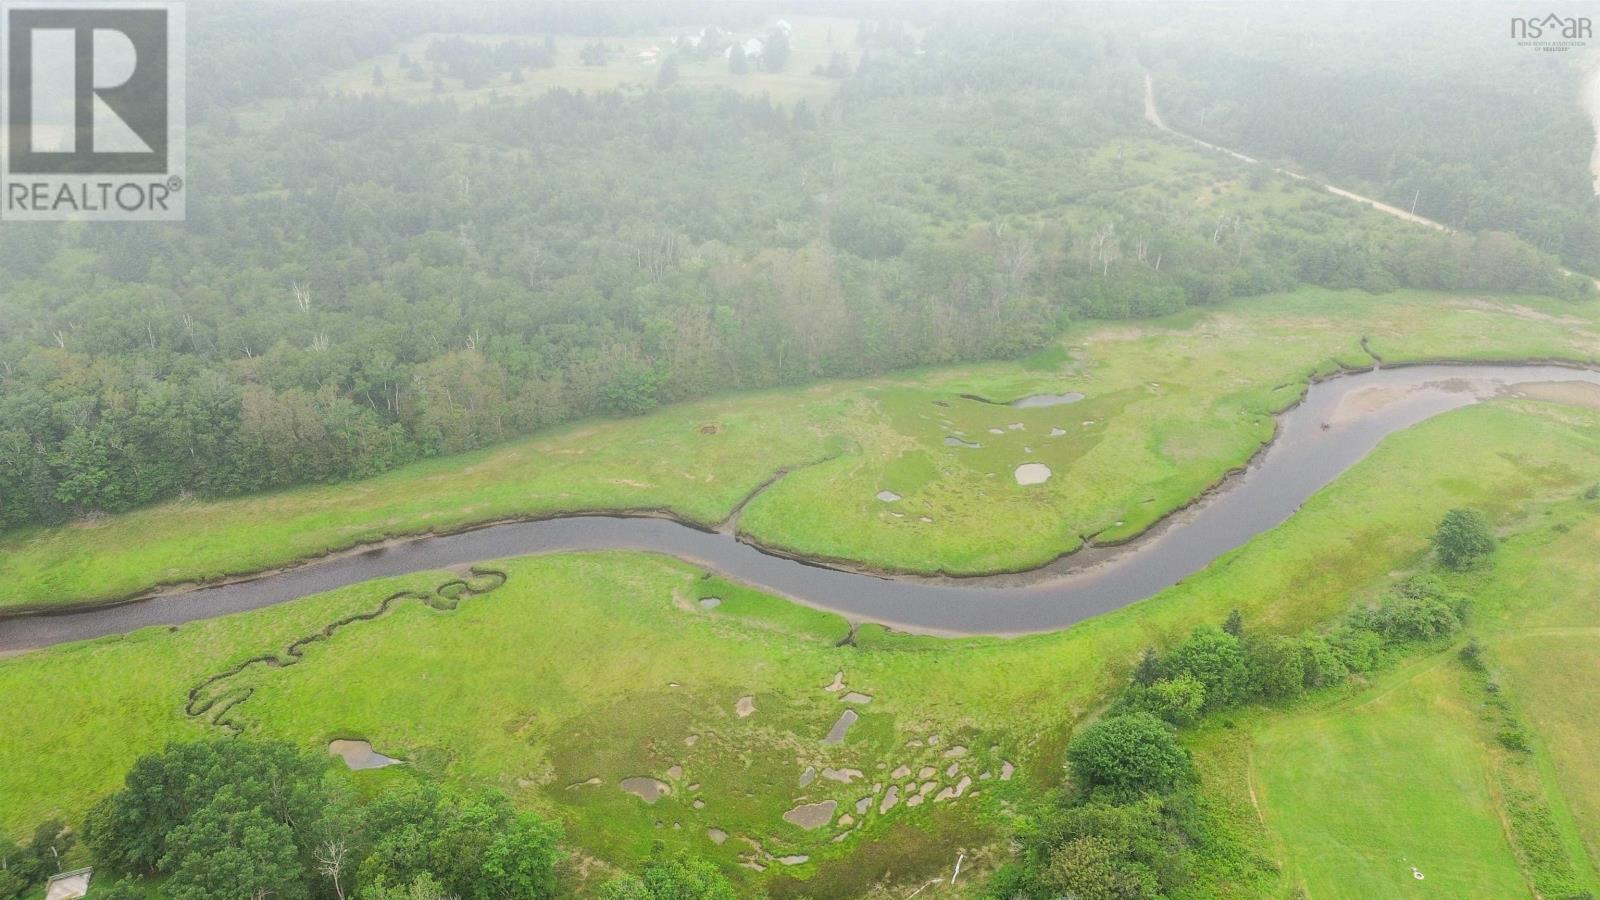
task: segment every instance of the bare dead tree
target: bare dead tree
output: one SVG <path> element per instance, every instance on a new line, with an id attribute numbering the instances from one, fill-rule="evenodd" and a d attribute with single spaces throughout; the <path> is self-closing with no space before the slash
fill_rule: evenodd
<path id="1" fill-rule="evenodd" d="M 342 839 L 329 839 L 319 846 L 314 853 L 319 873 L 331 879 L 338 900 L 345 900 L 345 895 L 340 878 L 347 864 L 349 849 L 347 843 Z"/>
<path id="2" fill-rule="evenodd" d="M 1114 238 L 1114 225 L 1109 222 L 1097 228 L 1091 239 L 1091 245 L 1095 258 L 1102 264 L 1102 276 L 1107 277 L 1109 270 L 1109 263 L 1120 255 L 1119 245 Z"/>
<path id="3" fill-rule="evenodd" d="M 297 281 L 293 281 L 291 284 L 293 294 L 298 308 L 303 312 L 309 312 L 311 305 L 311 292 L 309 284 L 303 285 Z"/>
<path id="4" fill-rule="evenodd" d="M 668 228 L 660 228 L 635 246 L 636 263 L 640 269 L 647 272 L 653 282 L 658 283 L 663 280 L 670 266 L 676 262 L 678 254 L 678 236 Z"/>
<path id="5" fill-rule="evenodd" d="M 1230 229 L 1236 230 L 1241 227 L 1241 219 L 1237 216 L 1229 216 L 1225 214 L 1219 217 L 1213 232 L 1212 239 L 1213 246 L 1217 245 L 1223 232 Z"/>

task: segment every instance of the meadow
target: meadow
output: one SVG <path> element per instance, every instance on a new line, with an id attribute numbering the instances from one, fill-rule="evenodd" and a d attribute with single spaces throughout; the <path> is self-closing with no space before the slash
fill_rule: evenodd
<path id="1" fill-rule="evenodd" d="M 1285 882 L 1315 897 L 1395 896 L 1403 891 L 1450 897 L 1559 896 L 1600 887 L 1600 857 L 1596 844 L 1600 789 L 1593 772 L 1595 719 L 1589 683 L 1595 670 L 1594 542 L 1600 538 L 1600 507 L 1589 493 L 1538 511 L 1503 544 L 1491 570 L 1456 576 L 1457 586 L 1475 599 L 1469 630 L 1484 646 L 1488 670 L 1477 678 L 1456 659 L 1463 641 L 1381 675 L 1370 684 L 1289 711 L 1249 714 L 1245 752 L 1231 754 L 1249 773 L 1246 783 L 1229 786 L 1237 805 L 1246 790 L 1270 838 L 1261 842 L 1283 856 Z M 1527 749 L 1509 749 L 1501 738 L 1509 729 L 1526 734 Z M 1202 751 L 1220 758 L 1225 744 Z"/>
<path id="2" fill-rule="evenodd" d="M 416 770 L 462 785 L 493 785 L 563 821 L 589 872 L 638 861 L 658 841 L 709 856 L 777 895 L 861 895 L 876 881 L 938 877 L 964 851 L 974 875 L 996 860 L 1020 799 L 1060 781 L 1060 751 L 1075 727 L 1097 710 L 1146 644 L 1168 645 L 1198 623 L 1218 621 L 1235 607 L 1262 630 L 1289 632 L 1327 620 L 1377 592 L 1424 557 L 1433 522 L 1449 507 L 1470 502 L 1514 531 L 1551 503 L 1574 502 L 1600 467 L 1600 413 L 1529 400 L 1507 400 L 1457 411 L 1393 436 L 1288 521 L 1164 594 L 1060 633 L 1010 639 L 920 639 L 866 625 L 854 634 L 843 620 L 748 591 L 679 561 L 637 554 L 574 554 L 504 561 L 507 584 L 444 613 L 404 601 L 380 619 L 342 629 L 291 667 L 247 670 L 229 689 L 255 689 L 228 714 L 251 734 L 281 736 L 313 749 L 334 738 L 364 738 L 409 766 L 350 776 L 359 785 L 375 785 Z M 445 576 L 433 573 L 358 586 L 248 614 L 34 652 L 1 662 L 0 826 L 18 834 L 48 815 L 80 816 L 138 754 L 169 741 L 220 732 L 206 717 L 185 714 L 186 694 L 198 681 L 408 587 L 428 589 Z M 796 804 L 838 801 L 831 826 L 807 832 L 782 819 Z M 660 779 L 671 791 L 650 806 L 618 787 L 632 776 Z M 1508 545 L 1502 556 L 1541 566 L 1544 544 Z M 861 716 L 838 745 L 821 740 L 849 707 Z M 964 776 L 974 779 L 959 799 L 931 799 Z M 906 783 L 930 783 L 929 799 L 912 809 Z M 902 802 L 880 813 L 889 784 L 901 787 Z M 848 690 L 871 696 L 870 702 L 845 703 Z M 842 671 L 845 691 L 825 691 Z M 743 696 L 755 712 L 738 715 Z"/>
<path id="3" fill-rule="evenodd" d="M 1396 895 L 1405 890 L 1428 896 L 1496 898 L 1523 894 L 1525 885 L 1515 857 L 1502 832 L 1487 763 L 1473 723 L 1475 708 L 1459 687 L 1449 655 L 1383 677 L 1351 701 L 1328 709 L 1285 717 L 1254 731 L 1258 795 L 1272 827 L 1289 849 L 1290 880 L 1305 885 L 1312 896 L 1351 898 Z M 1424 876 L 1418 884 L 1412 866 Z"/>
<path id="4" fill-rule="evenodd" d="M 1132 537 L 1248 459 L 1273 434 L 1272 414 L 1295 402 L 1309 379 L 1374 363 L 1365 346 L 1391 363 L 1436 358 L 1593 360 L 1600 357 L 1600 334 L 1592 307 L 1522 296 L 1511 300 L 1415 293 L 1376 296 L 1308 289 L 1130 325 L 1087 324 L 1070 327 L 1057 346 L 1026 360 L 920 371 L 892 377 L 731 396 L 674 406 L 634 419 L 588 421 L 473 453 L 424 461 L 372 479 L 219 501 L 183 500 L 52 529 L 18 528 L 0 534 L 0 609 L 128 597 L 155 587 L 249 573 L 396 536 L 456 530 L 485 522 L 589 511 L 651 511 L 706 527 L 720 524 L 775 475 L 783 476 L 744 507 L 737 524 L 744 539 L 808 556 L 842 559 L 870 569 L 971 574 L 1032 568 L 1080 546 L 1087 536 L 1110 542 Z M 1086 395 L 1074 404 L 1026 409 L 995 405 L 1027 395 L 1070 391 Z M 1053 475 L 1043 485 L 1019 485 L 1012 471 L 1029 461 L 1048 465 Z M 952 436 L 983 447 L 946 443 Z"/>

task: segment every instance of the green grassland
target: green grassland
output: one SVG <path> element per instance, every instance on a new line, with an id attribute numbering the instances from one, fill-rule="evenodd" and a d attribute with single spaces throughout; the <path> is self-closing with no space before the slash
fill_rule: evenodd
<path id="1" fill-rule="evenodd" d="M 1594 588 L 1600 581 L 1600 520 L 1552 517 L 1542 534 L 1526 539 L 1540 544 L 1540 555 L 1507 552 L 1482 592 L 1493 608 L 1493 619 L 1485 624 L 1495 665 L 1492 674 L 1502 682 L 1538 738 L 1538 764 L 1547 779 L 1560 785 L 1561 797 L 1577 827 L 1582 850 L 1574 855 L 1587 858 L 1590 866 L 1600 872 L 1600 774 L 1595 767 L 1600 721 L 1594 702 L 1594 677 L 1600 670 L 1600 596 Z"/>
<path id="2" fill-rule="evenodd" d="M 883 569 L 969 573 L 1030 568 L 1079 546 L 1085 535 L 1111 541 L 1131 537 L 1248 459 L 1272 433 L 1271 414 L 1295 401 L 1309 377 L 1372 362 L 1359 345 L 1363 336 L 1388 361 L 1439 357 L 1600 359 L 1600 332 L 1592 305 L 1403 293 L 1379 296 L 1306 290 L 1130 325 L 1082 325 L 1069 328 L 1057 348 L 1025 361 L 950 368 L 683 404 L 635 419 L 583 423 L 475 453 L 429 461 L 368 480 L 223 501 L 186 500 L 54 529 L 18 529 L 0 534 L 0 607 L 123 597 L 155 586 L 257 571 L 388 537 L 456 529 L 487 521 L 597 510 L 653 510 L 708 527 L 721 521 L 775 474 L 788 473 L 745 508 L 738 527 L 747 538 L 763 544 Z M 1020 409 L 965 399 L 963 393 L 1003 402 L 1035 392 L 1082 391 L 1086 399 L 1066 406 Z M 1018 486 L 1011 472 L 1024 461 L 1048 464 L 1054 476 L 1043 485 Z M 981 450 L 944 442 L 959 431 Z M 876 499 L 880 489 L 902 495 L 892 504 Z"/>
<path id="3" fill-rule="evenodd" d="M 362 737 L 421 770 L 460 784 L 492 784 L 562 819 L 579 850 L 613 865 L 637 862 L 656 840 L 704 853 L 779 894 L 857 895 L 886 874 L 902 881 L 947 872 L 959 847 L 996 857 L 1018 792 L 1040 790 L 1059 779 L 1059 753 L 1075 724 L 1097 709 L 1146 643 L 1165 644 L 1237 606 L 1262 629 L 1294 631 L 1336 615 L 1421 559 L 1432 524 L 1448 507 L 1470 502 L 1511 523 L 1543 504 L 1575 496 L 1600 468 L 1600 412 L 1515 400 L 1459 410 L 1395 435 L 1284 524 L 1155 598 L 1062 632 L 1012 640 L 918 638 L 866 626 L 844 647 L 845 622 L 728 584 L 677 561 L 639 554 L 574 554 L 509 561 L 507 584 L 442 613 L 406 600 L 381 619 L 346 627 L 290 667 L 248 669 L 227 687 L 255 690 L 228 715 L 251 733 L 280 736 L 313 748 L 334 737 Z M 169 739 L 203 736 L 217 728 L 185 713 L 186 692 L 201 679 L 377 602 L 399 587 L 430 588 L 443 576 L 423 574 L 350 588 L 243 615 L 29 653 L 0 663 L 0 827 L 19 833 L 52 812 L 73 818 L 115 785 L 131 759 Z M 959 799 L 868 813 L 857 829 L 800 830 L 780 818 L 795 803 L 835 799 L 844 813 L 901 765 L 935 767 L 937 783 L 990 773 Z M 842 745 L 820 742 L 846 705 L 825 687 L 842 670 L 848 688 L 872 696 Z M 631 775 L 661 778 L 673 793 L 648 806 L 616 786 Z M 807 767 L 861 770 L 850 785 L 821 777 L 802 789 L 799 775 Z M 353 775 L 359 784 L 406 777 L 403 769 Z M 741 719 L 735 704 L 748 694 L 757 711 Z M 1006 761 L 1019 767 L 1010 783 L 994 777 Z M 738 866 L 741 855 L 768 866 L 763 873 Z M 785 854 L 811 858 L 793 867 L 772 862 Z M 732 835 L 720 846 L 708 840 L 711 826 Z M 695 602 L 706 595 L 725 601 L 711 610 Z"/>
<path id="4" fill-rule="evenodd" d="M 1254 732 L 1258 795 L 1268 821 L 1287 849 L 1290 878 L 1307 886 L 1310 896 L 1352 898 L 1402 895 L 1501 898 L 1527 893 L 1517 860 L 1502 831 L 1484 750 L 1475 731 L 1473 705 L 1460 689 L 1460 677 L 1447 656 L 1387 675 L 1350 702 L 1275 720 Z M 1412 865 L 1425 875 L 1421 882 L 1413 878 Z"/>
<path id="5" fill-rule="evenodd" d="M 1456 660 L 1454 648 L 1410 662 L 1345 695 L 1285 712 L 1255 714 L 1241 744 L 1202 734 L 1196 746 L 1211 770 L 1229 771 L 1223 760 L 1252 772 L 1246 784 L 1208 781 L 1243 809 L 1246 792 L 1265 834 L 1254 841 L 1283 858 L 1285 880 L 1315 897 L 1397 896 L 1406 893 L 1458 897 L 1527 895 L 1531 889 L 1547 897 L 1600 887 L 1600 782 L 1594 774 L 1596 717 L 1592 702 L 1600 608 L 1593 589 L 1600 572 L 1594 548 L 1600 537 L 1600 501 L 1580 496 L 1541 510 L 1503 545 L 1491 570 L 1458 576 L 1459 587 L 1476 598 L 1471 629 L 1486 645 L 1493 693 L 1484 690 Z M 1529 752 L 1510 752 L 1497 739 L 1510 719 L 1524 719 L 1532 736 Z M 1247 819 L 1230 826 L 1243 835 L 1257 829 Z M 1426 876 L 1420 883 L 1411 876 L 1413 864 Z"/>
<path id="6" fill-rule="evenodd" d="M 470 88 L 460 79 L 444 75 L 444 93 L 435 93 L 432 74 L 420 81 L 409 79 L 398 63 L 402 54 L 423 64 L 429 43 L 436 38 L 457 37 L 489 45 L 514 40 L 537 43 L 543 37 L 505 34 L 427 34 L 403 43 L 396 51 L 358 63 L 323 80 L 325 89 L 353 94 L 376 94 L 404 100 L 430 101 L 441 97 L 473 103 L 495 98 L 527 98 L 557 89 L 593 92 L 643 90 L 656 87 L 660 64 L 671 54 L 677 37 L 698 33 L 700 28 L 685 28 L 658 33 L 621 35 L 602 39 L 611 52 L 605 66 L 584 65 L 579 51 L 594 39 L 555 35 L 555 64 L 548 69 L 523 68 L 520 84 L 505 73 L 484 85 Z M 862 55 L 856 41 L 858 23 L 854 19 L 818 16 L 791 16 L 790 55 L 783 71 L 734 74 L 720 52 L 704 60 L 680 59 L 678 89 L 730 89 L 755 96 L 766 95 L 778 102 L 826 100 L 837 88 L 838 80 L 813 73 L 819 66 L 826 67 L 835 51 L 846 53 L 853 70 Z M 661 50 L 658 61 L 646 63 L 638 55 L 652 46 Z M 764 37 L 768 29 L 758 28 L 739 33 L 741 40 L 753 36 Z M 385 83 L 376 87 L 373 82 L 374 67 L 383 73 Z"/>

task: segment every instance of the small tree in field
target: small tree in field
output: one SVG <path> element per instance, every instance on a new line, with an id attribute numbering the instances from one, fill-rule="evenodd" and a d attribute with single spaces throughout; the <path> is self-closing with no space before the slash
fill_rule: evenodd
<path id="1" fill-rule="evenodd" d="M 1441 521 L 1432 540 L 1433 545 L 1442 563 L 1448 568 L 1459 571 L 1470 568 L 1493 552 L 1495 545 L 1495 539 L 1487 518 L 1479 511 L 1467 508 L 1449 510 Z"/>
<path id="2" fill-rule="evenodd" d="M 1066 756 L 1074 775 L 1084 787 L 1106 787 L 1122 793 L 1162 792 L 1172 787 L 1189 768 L 1188 756 L 1163 721 L 1146 712 L 1136 712 L 1105 719 L 1088 728 L 1070 744 Z"/>

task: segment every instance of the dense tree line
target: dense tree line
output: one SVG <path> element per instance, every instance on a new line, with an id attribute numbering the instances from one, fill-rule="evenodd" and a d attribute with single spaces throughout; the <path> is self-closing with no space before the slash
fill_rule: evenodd
<path id="1" fill-rule="evenodd" d="M 289 101 L 280 120 L 242 124 L 234 114 L 210 116 L 189 135 L 195 193 L 183 225 L 8 228 L 0 254 L 0 528 L 123 509 L 185 493 L 216 497 L 372 474 L 418 458 L 470 449 L 585 415 L 628 415 L 720 390 L 770 387 L 916 366 L 1019 356 L 1042 346 L 1069 319 L 1143 316 L 1306 284 L 1379 291 L 1401 286 L 1568 292 L 1552 260 L 1508 235 L 1450 236 L 1379 222 L 1339 199 L 1303 193 L 1303 203 L 1271 202 L 1293 187 L 1209 158 L 1178 172 L 1152 143 L 1137 143 L 1137 66 L 1119 41 L 1047 14 L 941 18 L 912 54 L 902 25 L 866 28 L 869 55 L 828 105 L 669 89 L 636 95 L 553 92 L 531 101 L 495 100 L 471 107 L 316 94 Z M 1258 178 L 1243 201 L 1206 207 L 1175 203 L 1167 190 Z M 482 42 L 435 43 L 442 65 L 501 52 Z M 296 23 L 280 25 L 294 60 L 327 39 Z M 242 73 L 210 93 L 218 101 L 269 90 Z M 343 55 L 385 47 L 395 36 L 377 25 Z M 394 32 L 432 20 L 396 14 Z M 344 11 L 318 6 L 315 22 Z"/>
<path id="2" fill-rule="evenodd" d="M 520 74 L 523 69 L 543 69 L 553 66 L 557 54 L 552 36 L 546 35 L 542 40 L 489 42 L 471 40 L 459 37 L 434 38 L 429 43 L 423 58 L 434 65 L 436 71 L 459 80 L 469 89 L 482 87 L 495 77 L 508 74 Z M 402 58 L 401 69 L 408 69 L 407 60 Z"/>
<path id="3" fill-rule="evenodd" d="M 353 900 L 525 900 L 570 895 L 585 873 L 562 868 L 561 829 L 534 813 L 516 809 L 498 792 L 457 795 L 421 777 L 405 779 L 371 798 L 355 794 L 347 781 L 331 775 L 329 757 L 305 753 L 285 743 L 231 739 L 169 746 L 140 758 L 126 775 L 124 786 L 91 809 L 80 832 L 55 821 L 42 824 L 27 847 L 0 836 L 0 899 L 19 896 L 64 865 L 80 834 L 96 869 L 94 897 L 112 900 L 144 898 L 147 884 L 159 879 L 162 896 L 175 900 L 262 897 Z M 599 896 L 614 900 L 732 900 L 739 895 L 715 866 L 697 858 L 659 852 L 636 874 L 619 874 L 599 885 Z"/>

